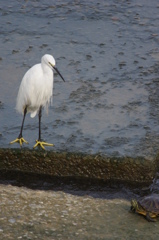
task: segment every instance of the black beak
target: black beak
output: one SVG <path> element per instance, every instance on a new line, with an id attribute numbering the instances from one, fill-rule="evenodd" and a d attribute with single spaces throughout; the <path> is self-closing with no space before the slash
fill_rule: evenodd
<path id="1" fill-rule="evenodd" d="M 53 69 L 57 70 L 56 71 L 62 79 L 65 83 L 65 81 L 63 77 L 59 71 L 54 65 L 53 68 Z"/>

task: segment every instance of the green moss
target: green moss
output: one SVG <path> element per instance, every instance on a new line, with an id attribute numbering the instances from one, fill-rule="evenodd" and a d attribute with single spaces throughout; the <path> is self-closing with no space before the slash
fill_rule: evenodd
<path id="1" fill-rule="evenodd" d="M 53 176 L 59 176 L 88 177 L 92 179 L 100 179 L 107 180 L 120 179 L 121 181 L 142 182 L 151 182 L 159 168 L 159 155 L 153 160 L 145 159 L 142 157 L 135 158 L 125 157 L 108 157 L 104 155 L 96 154 L 91 155 L 82 153 L 59 152 L 47 151 L 30 150 L 26 148 L 24 149 L 0 149 L 0 170 L 4 169 L 11 170 L 16 170 L 41 174 L 45 174 Z"/>

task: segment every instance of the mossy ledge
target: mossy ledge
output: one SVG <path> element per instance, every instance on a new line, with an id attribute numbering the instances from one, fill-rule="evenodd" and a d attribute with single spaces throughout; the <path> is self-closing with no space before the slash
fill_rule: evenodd
<path id="1" fill-rule="evenodd" d="M 39 174 L 44 174 L 50 176 L 75 177 L 106 180 L 107 181 L 123 181 L 133 183 L 150 183 L 155 176 L 158 171 L 159 167 L 159 154 L 152 160 L 146 159 L 142 157 L 133 158 L 129 157 L 109 157 L 102 155 L 97 154 L 93 155 L 77 153 L 61 152 L 29 150 L 30 149 L 0 149 L 0 171 L 16 171 Z"/>

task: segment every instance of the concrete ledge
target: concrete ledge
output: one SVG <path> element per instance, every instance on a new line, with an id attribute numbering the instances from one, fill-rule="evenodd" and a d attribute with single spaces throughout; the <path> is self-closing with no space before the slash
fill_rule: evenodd
<path id="1" fill-rule="evenodd" d="M 87 178 L 94 179 L 110 181 L 123 181 L 133 183 L 151 183 L 155 175 L 159 168 L 159 156 L 156 156 L 154 160 L 146 159 L 142 157 L 133 158 L 129 157 L 109 157 L 96 154 L 97 155 L 90 155 L 78 153 L 72 153 L 60 152 L 31 150 L 27 149 L 0 149 L 0 171 L 6 170 L 9 171 L 17 171 L 30 173 L 43 174 L 50 176 L 75 177 Z"/>

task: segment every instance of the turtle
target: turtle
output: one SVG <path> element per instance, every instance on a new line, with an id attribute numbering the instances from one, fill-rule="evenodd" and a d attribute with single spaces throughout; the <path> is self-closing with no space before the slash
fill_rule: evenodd
<path id="1" fill-rule="evenodd" d="M 152 221 L 152 222 L 156 221 L 156 219 L 159 215 L 159 194 L 154 194 L 146 196 L 138 200 L 134 199 L 131 200 L 131 208 L 130 210 L 137 213 L 145 216 L 148 221 Z"/>

